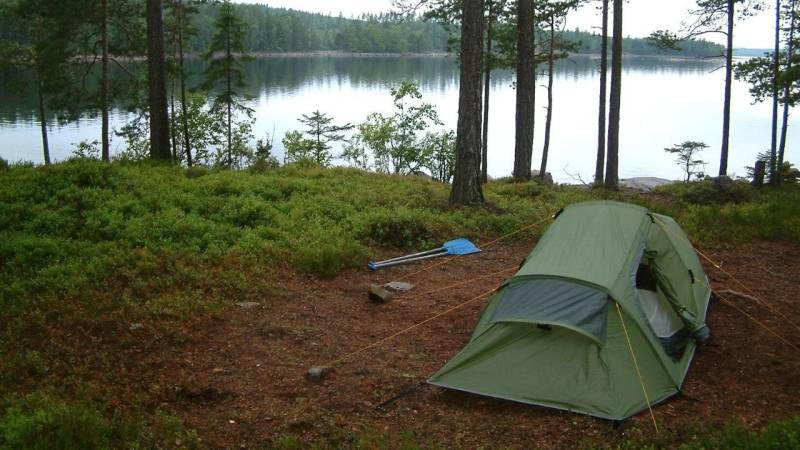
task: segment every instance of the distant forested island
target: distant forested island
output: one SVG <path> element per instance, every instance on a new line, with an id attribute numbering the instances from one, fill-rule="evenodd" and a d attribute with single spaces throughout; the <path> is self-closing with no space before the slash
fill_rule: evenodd
<path id="1" fill-rule="evenodd" d="M 245 44 L 249 52 L 257 53 L 307 52 L 334 51 L 366 53 L 441 53 L 449 51 L 450 33 L 442 26 L 437 23 L 415 18 L 402 17 L 395 14 L 366 14 L 356 18 L 337 17 L 263 5 L 249 4 L 234 4 L 237 14 L 247 25 Z M 626 38 L 623 43 L 623 52 L 640 55 L 695 56 L 723 56 L 723 47 L 704 40 L 681 42 L 681 51 L 658 49 L 642 38 Z M 192 19 L 197 35 L 192 39 L 190 50 L 200 53 L 209 48 L 214 29 L 213 24 L 219 9 L 212 5 L 200 5 L 198 13 Z M 577 30 L 564 32 L 564 38 L 580 43 L 580 53 L 600 53 L 601 41 L 600 34 Z"/>

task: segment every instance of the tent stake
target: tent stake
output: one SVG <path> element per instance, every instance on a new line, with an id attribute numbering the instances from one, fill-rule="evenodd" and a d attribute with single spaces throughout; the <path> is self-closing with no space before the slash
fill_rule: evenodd
<path id="1" fill-rule="evenodd" d="M 383 411 L 386 407 L 399 400 L 411 394 L 428 385 L 427 383 L 423 381 L 416 384 L 402 391 L 396 396 L 391 398 L 376 406 L 374 409 L 379 411 Z"/>

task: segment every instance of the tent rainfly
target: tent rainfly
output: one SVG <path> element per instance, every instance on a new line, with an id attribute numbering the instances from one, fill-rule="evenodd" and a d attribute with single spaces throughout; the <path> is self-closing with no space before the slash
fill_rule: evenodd
<path id="1" fill-rule="evenodd" d="M 698 343 L 711 337 L 705 321 L 711 293 L 707 279 L 697 255 L 685 234 L 672 218 L 653 213 L 642 207 L 618 202 L 601 201 L 576 204 L 565 209 L 550 227 L 516 274 L 505 283 L 490 300 L 465 348 L 428 380 L 430 384 L 493 397 L 576 412 L 610 420 L 622 420 L 648 408 L 644 387 L 651 403 L 658 403 L 680 391 Z M 634 354 L 641 373 L 641 380 L 634 364 Z"/>

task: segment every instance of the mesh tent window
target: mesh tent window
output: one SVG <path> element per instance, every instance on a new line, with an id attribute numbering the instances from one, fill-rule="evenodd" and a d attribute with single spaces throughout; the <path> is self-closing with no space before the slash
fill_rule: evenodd
<path id="1" fill-rule="evenodd" d="M 501 299 L 491 318 L 491 322 L 521 322 L 542 325 L 560 326 L 571 329 L 588 337 L 601 345 L 605 343 L 607 331 L 608 295 L 600 290 L 573 282 L 551 279 L 537 279 L 513 283 L 505 288 Z"/>

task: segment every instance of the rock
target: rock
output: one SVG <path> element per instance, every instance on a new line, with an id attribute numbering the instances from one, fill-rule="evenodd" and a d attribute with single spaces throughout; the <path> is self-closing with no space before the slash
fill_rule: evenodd
<path id="1" fill-rule="evenodd" d="M 411 291 L 414 287 L 414 285 L 410 283 L 405 282 L 401 282 L 395 281 L 396 282 L 391 282 L 384 285 L 384 287 L 392 291 L 399 292 L 407 292 Z"/>
<path id="2" fill-rule="evenodd" d="M 546 172 L 543 180 L 539 178 L 541 172 L 538 170 L 532 170 L 531 173 L 531 178 L 539 180 L 542 183 L 546 185 L 553 185 L 554 181 L 551 173 L 550 172 Z"/>
<path id="3" fill-rule="evenodd" d="M 257 307 L 260 306 L 260 303 L 254 302 L 243 302 L 235 304 L 239 307 L 245 309 L 252 309 Z"/>
<path id="4" fill-rule="evenodd" d="M 393 294 L 383 287 L 379 285 L 373 285 L 369 288 L 368 295 L 369 299 L 376 303 L 386 303 L 392 300 L 395 294 Z"/>
<path id="5" fill-rule="evenodd" d="M 673 183 L 673 181 L 661 178 L 653 177 L 637 177 L 633 178 L 620 180 L 620 184 L 621 186 L 645 192 L 649 192 L 662 185 Z"/>
<path id="6" fill-rule="evenodd" d="M 328 375 L 334 371 L 333 367 L 325 366 L 317 366 L 309 369 L 306 374 L 306 378 L 311 381 L 321 381 Z"/>
<path id="7" fill-rule="evenodd" d="M 725 189 L 731 187 L 734 183 L 734 182 L 730 177 L 726 176 L 722 175 L 724 176 L 720 176 L 712 178 L 713 181 L 715 185 L 723 189 Z"/>
<path id="8" fill-rule="evenodd" d="M 415 171 L 410 175 L 428 180 L 433 180 L 432 176 L 422 171 Z"/>
<path id="9" fill-rule="evenodd" d="M 138 323 L 134 323 L 130 325 L 129 329 L 131 332 L 139 330 L 144 329 L 144 324 Z"/>

